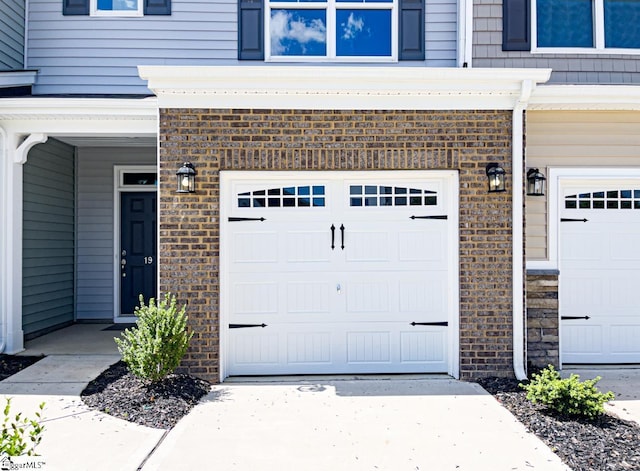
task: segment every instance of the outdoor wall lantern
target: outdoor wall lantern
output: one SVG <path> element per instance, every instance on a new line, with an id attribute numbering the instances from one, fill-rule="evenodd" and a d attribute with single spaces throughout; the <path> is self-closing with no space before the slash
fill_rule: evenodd
<path id="1" fill-rule="evenodd" d="M 506 190 L 505 185 L 505 177 L 506 173 L 504 169 L 496 163 L 489 163 L 486 167 L 486 173 L 488 180 L 488 192 L 491 193 L 503 192 Z"/>
<path id="2" fill-rule="evenodd" d="M 527 195 L 534 196 L 544 196 L 546 177 L 536 168 L 530 168 L 527 173 Z"/>
<path id="3" fill-rule="evenodd" d="M 195 178 L 196 172 L 193 166 L 190 162 L 185 162 L 178 170 L 176 173 L 177 177 L 177 193 L 195 193 Z"/>

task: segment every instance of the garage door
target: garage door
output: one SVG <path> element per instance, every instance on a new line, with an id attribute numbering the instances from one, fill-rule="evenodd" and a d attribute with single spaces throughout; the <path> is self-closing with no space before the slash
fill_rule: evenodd
<path id="1" fill-rule="evenodd" d="M 640 278 L 640 247 L 638 236 L 640 232 L 640 180 L 612 181 L 599 180 L 586 183 L 566 183 L 561 190 L 562 199 L 560 211 L 560 301 L 562 362 L 567 363 L 640 363 L 640 290 L 637 283 Z"/>
<path id="2" fill-rule="evenodd" d="M 451 335 L 452 262 L 454 253 L 451 224 L 457 223 L 452 213 L 451 189 L 455 176 L 452 172 L 296 172 L 267 174 L 223 172 L 222 185 L 226 201 L 222 224 L 224 272 L 222 300 L 228 322 L 226 335 L 228 375 L 424 372 L 448 372 Z"/>

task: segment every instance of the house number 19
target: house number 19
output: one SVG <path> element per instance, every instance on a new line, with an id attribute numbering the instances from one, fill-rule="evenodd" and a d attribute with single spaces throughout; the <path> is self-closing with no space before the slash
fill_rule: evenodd
<path id="1" fill-rule="evenodd" d="M 148 256 L 144 257 L 144 263 L 145 265 L 149 265 L 153 263 L 153 257 L 151 256 Z"/>

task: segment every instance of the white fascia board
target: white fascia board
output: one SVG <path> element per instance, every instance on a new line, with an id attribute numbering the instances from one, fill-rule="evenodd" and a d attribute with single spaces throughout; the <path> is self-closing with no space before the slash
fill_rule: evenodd
<path id="1" fill-rule="evenodd" d="M 30 86 L 34 85 L 36 79 L 37 71 L 33 70 L 23 70 L 17 71 L 0 72 L 0 88 L 15 87 Z"/>
<path id="2" fill-rule="evenodd" d="M 14 132 L 27 133 L 42 132 L 51 135 L 89 135 L 110 136 L 133 135 L 156 135 L 158 126 L 158 114 L 157 101 L 155 97 L 140 99 L 82 98 L 47 98 L 25 97 L 0 99 L 0 124 Z"/>
<path id="3" fill-rule="evenodd" d="M 536 88 L 531 97 L 528 110 L 640 110 L 640 86 L 628 85 L 543 85 Z"/>
<path id="4" fill-rule="evenodd" d="M 528 80 L 534 83 L 543 83 L 549 79 L 551 69 L 491 69 L 403 67 L 277 66 L 218 66 L 198 67 L 162 66 L 138 66 L 141 79 L 148 81 L 148 87 L 157 95 L 159 108 L 211 108 L 276 109 L 375 109 L 379 110 L 460 109 L 513 109 L 521 91 L 523 81 Z"/>

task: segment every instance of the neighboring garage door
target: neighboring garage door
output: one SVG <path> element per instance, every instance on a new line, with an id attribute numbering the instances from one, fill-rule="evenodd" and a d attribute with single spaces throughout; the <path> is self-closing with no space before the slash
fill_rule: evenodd
<path id="1" fill-rule="evenodd" d="M 346 373 L 448 372 L 453 304 L 451 300 L 457 273 L 453 273 L 452 261 L 457 247 L 456 213 L 451 194 L 456 175 L 451 172 L 284 172 L 272 173 L 222 172 L 222 183 L 225 201 L 222 225 L 224 274 L 222 300 L 228 322 L 226 374 L 230 375 Z"/>
<path id="2" fill-rule="evenodd" d="M 562 186 L 560 212 L 560 302 L 562 363 L 640 363 L 640 290 L 638 284 L 640 277 L 640 180 L 600 180 L 587 182 L 567 182 Z"/>

